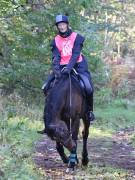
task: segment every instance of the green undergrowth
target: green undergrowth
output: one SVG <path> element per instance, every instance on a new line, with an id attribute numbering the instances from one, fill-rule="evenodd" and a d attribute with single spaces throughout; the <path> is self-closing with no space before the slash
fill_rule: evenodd
<path id="1" fill-rule="evenodd" d="M 38 179 L 39 175 L 42 179 L 42 172 L 35 166 L 32 158 L 34 151 L 34 144 L 40 137 L 37 133 L 36 131 L 40 128 L 41 128 L 41 122 L 39 121 L 28 119 L 30 118 L 16 116 L 8 119 L 0 119 L 0 129 L 1 127 L 0 140 L 0 179 L 5 180 L 38 180 L 39 178 Z"/>
<path id="2" fill-rule="evenodd" d="M 108 105 L 105 107 L 96 107 L 95 110 L 96 119 L 93 127 L 100 128 L 100 130 L 105 130 L 114 132 L 114 131 L 125 128 L 133 126 L 135 126 L 135 113 L 134 108 L 130 107 L 131 108 L 125 108 L 121 106 Z"/>
<path id="3" fill-rule="evenodd" d="M 113 131 L 109 129 L 110 130 L 100 128 L 100 127 L 91 126 L 90 129 L 90 138 L 100 138 L 98 137 L 103 138 L 108 138 L 112 137 Z"/>
<path id="4" fill-rule="evenodd" d="M 109 103 L 103 103 L 101 107 L 101 105 L 95 107 L 95 113 L 96 119 L 93 125 L 91 126 L 90 131 L 92 138 L 93 136 L 98 137 L 96 136 L 103 137 L 111 137 L 113 133 L 114 133 L 117 131 L 127 128 L 127 129 L 129 128 L 130 129 L 131 127 L 135 129 L 135 110 L 134 112 L 135 106 L 135 101 L 133 100 L 131 101 L 123 99 L 117 99 Z M 134 147 L 135 147 L 135 132 L 132 133 L 130 141 L 131 142 Z"/>

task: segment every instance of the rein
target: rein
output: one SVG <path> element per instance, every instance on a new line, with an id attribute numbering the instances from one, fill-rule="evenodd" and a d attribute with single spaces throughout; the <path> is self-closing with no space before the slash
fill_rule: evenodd
<path id="1" fill-rule="evenodd" d="M 70 130 L 70 134 L 72 137 L 72 123 L 71 114 L 72 100 L 72 84 L 71 79 L 71 75 L 69 72 L 69 84 L 70 92 L 69 90 L 70 95 L 69 99 L 70 97 L 69 101 L 70 100 L 69 108 L 71 109 L 69 111 L 70 115 L 70 127 L 69 132 Z M 73 67 L 72 71 L 77 75 L 79 74 L 77 72 Z M 61 70 L 62 72 L 65 68 L 65 67 Z"/>
<path id="2" fill-rule="evenodd" d="M 72 85 L 71 78 L 71 74 L 69 72 L 69 79 L 70 93 L 70 131 L 69 129 L 70 133 L 71 137 L 72 135 L 72 124 L 71 113 L 72 99 Z M 72 71 L 77 75 L 79 74 L 77 72 L 73 67 Z"/>
<path id="3" fill-rule="evenodd" d="M 69 111 L 70 113 L 70 135 L 72 135 L 72 130 L 71 123 L 72 125 L 71 113 L 72 99 L 71 100 L 72 96 L 71 98 L 72 94 L 72 90 L 71 85 L 72 85 L 71 80 L 71 74 L 69 72 L 69 80 L 70 92 L 69 91 L 70 95 L 70 107 L 69 105 L 70 109 Z"/>

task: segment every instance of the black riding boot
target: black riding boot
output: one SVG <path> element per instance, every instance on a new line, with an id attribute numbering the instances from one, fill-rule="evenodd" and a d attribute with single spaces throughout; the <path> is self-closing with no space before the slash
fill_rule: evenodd
<path id="1" fill-rule="evenodd" d="M 92 93 L 88 96 L 87 96 L 88 110 L 87 115 L 88 119 L 90 122 L 95 120 L 95 116 L 93 112 L 93 93 Z"/>
<path id="2" fill-rule="evenodd" d="M 93 85 L 89 72 L 86 76 L 86 73 L 85 75 L 80 73 L 79 75 L 82 81 L 84 82 L 86 93 L 87 102 L 88 106 L 87 117 L 89 121 L 94 121 L 95 117 L 93 111 L 93 91 L 94 93 Z"/>
<path id="3" fill-rule="evenodd" d="M 54 74 L 52 74 L 54 73 L 50 74 L 48 78 L 45 82 L 42 87 L 43 93 L 44 91 L 45 97 L 47 95 L 47 91 L 51 88 L 51 83 L 55 78 Z"/>

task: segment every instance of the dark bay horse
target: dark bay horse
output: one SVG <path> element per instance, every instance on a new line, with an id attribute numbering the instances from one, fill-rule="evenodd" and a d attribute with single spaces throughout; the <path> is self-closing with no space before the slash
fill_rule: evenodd
<path id="1" fill-rule="evenodd" d="M 67 75 L 62 75 L 61 77 L 54 85 L 49 91 L 49 92 L 46 98 L 46 103 L 44 111 L 44 118 L 47 135 L 52 139 L 56 141 L 56 146 L 57 150 L 61 157 L 64 163 L 68 163 L 68 167 L 74 169 L 75 166 L 78 162 L 77 155 L 76 150 L 77 152 L 77 141 L 80 122 L 80 118 L 81 119 L 83 120 L 84 128 L 82 133 L 83 135 L 83 142 L 82 161 L 82 165 L 87 165 L 88 163 L 87 141 L 89 130 L 90 123 L 87 119 L 86 113 L 87 111 L 87 106 L 85 97 L 83 95 L 82 90 L 80 87 L 79 83 L 71 76 L 71 77 Z M 70 152 L 70 156 L 68 157 L 65 155 L 63 146 L 65 146 Z"/>

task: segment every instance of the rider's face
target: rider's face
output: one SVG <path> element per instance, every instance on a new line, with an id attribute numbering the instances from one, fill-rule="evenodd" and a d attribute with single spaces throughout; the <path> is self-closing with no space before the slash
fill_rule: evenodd
<path id="1" fill-rule="evenodd" d="M 62 23 L 58 23 L 57 27 L 59 31 L 63 33 L 67 31 L 68 27 L 68 24 L 64 22 L 60 22 Z"/>

